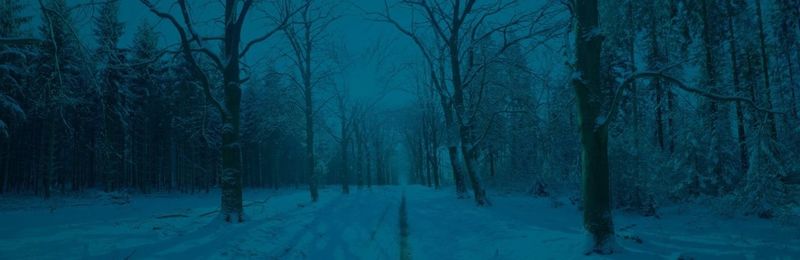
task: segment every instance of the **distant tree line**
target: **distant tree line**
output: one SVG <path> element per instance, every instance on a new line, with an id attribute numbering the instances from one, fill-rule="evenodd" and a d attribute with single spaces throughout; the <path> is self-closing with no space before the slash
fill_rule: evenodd
<path id="1" fill-rule="evenodd" d="M 221 186 L 223 179 L 222 155 L 224 124 L 221 115 L 209 97 L 222 99 L 224 89 L 213 87 L 205 94 L 202 80 L 181 51 L 158 45 L 162 36 L 146 19 L 136 26 L 123 24 L 118 17 L 120 1 L 108 1 L 93 5 L 68 5 L 65 0 L 51 0 L 26 2 L 3 0 L 0 4 L 0 88 L 2 109 L 0 113 L 0 193 L 36 194 L 46 198 L 59 194 L 71 194 L 92 189 L 148 193 L 168 191 L 179 192 L 200 192 Z M 276 188 L 310 183 L 306 170 L 305 136 L 299 134 L 306 127 L 303 112 L 296 108 L 292 98 L 298 95 L 286 71 L 271 65 L 251 72 L 241 88 L 241 140 L 239 144 L 242 186 Z M 362 158 L 386 157 L 381 154 L 386 150 L 371 129 L 363 123 L 370 113 L 362 110 L 357 116 L 361 120 L 352 129 L 358 128 L 356 161 L 363 162 Z M 388 168 L 375 163 L 368 165 L 358 162 L 358 184 L 366 185 L 388 184 L 393 179 L 383 175 Z M 222 77 L 214 73 L 218 64 L 203 54 L 192 52 L 198 67 L 212 85 L 221 85 Z M 83 31 L 76 27 L 74 12 L 80 8 L 96 8 L 91 30 L 93 39 L 86 39 Z M 31 13 L 38 15 L 41 22 L 36 31 L 27 31 L 32 21 Z M 119 39 L 128 32 L 134 35 L 132 43 L 123 46 Z M 310 127 L 318 128 L 317 118 Z"/>

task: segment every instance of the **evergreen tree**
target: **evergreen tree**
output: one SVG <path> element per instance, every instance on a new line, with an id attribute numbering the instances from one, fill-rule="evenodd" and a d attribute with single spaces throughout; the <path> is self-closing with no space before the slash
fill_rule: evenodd
<path id="1" fill-rule="evenodd" d="M 0 138 L 8 137 L 9 133 L 9 124 L 14 123 L 18 123 L 25 118 L 25 114 L 18 101 L 21 93 L 25 87 L 26 82 L 30 79 L 30 69 L 27 62 L 32 53 L 30 48 L 3 44 L 0 44 L 0 85 Z M 12 38 L 24 36 L 23 26 L 30 22 L 31 17 L 21 15 L 25 10 L 25 6 L 18 1 L 10 0 L 2 0 L 0 3 L 0 38 Z"/>
<path id="2" fill-rule="evenodd" d="M 98 44 L 96 53 L 99 69 L 98 79 L 101 83 L 99 92 L 100 106 L 99 111 L 102 116 L 99 147 L 95 148 L 102 154 L 102 173 L 104 174 L 105 190 L 112 191 L 122 185 L 123 175 L 128 173 L 126 164 L 129 160 L 129 154 L 130 139 L 128 123 L 129 115 L 128 92 L 125 71 L 125 57 L 119 49 L 118 44 L 124 25 L 118 21 L 119 1 L 109 1 L 103 4 L 100 14 L 94 21 L 94 35 Z"/>
<path id="3" fill-rule="evenodd" d="M 45 198 L 49 198 L 56 178 L 63 179 L 64 175 L 55 176 L 61 167 L 59 149 L 65 149 L 61 142 L 67 126 L 62 118 L 73 108 L 81 102 L 82 94 L 86 90 L 82 88 L 82 83 L 86 82 L 86 71 L 83 66 L 84 61 L 81 48 L 77 38 L 77 32 L 73 25 L 71 10 L 67 5 L 65 0 L 50 0 L 42 7 L 42 22 L 40 29 L 44 41 L 39 50 L 42 54 L 38 55 L 36 84 L 41 87 L 36 94 L 38 100 L 36 109 L 43 122 L 44 132 L 40 143 L 44 146 L 44 176 L 42 182 L 41 189 Z"/>

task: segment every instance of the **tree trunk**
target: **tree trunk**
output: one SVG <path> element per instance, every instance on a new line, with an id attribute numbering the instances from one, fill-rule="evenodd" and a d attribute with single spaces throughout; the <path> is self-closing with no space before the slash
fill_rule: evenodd
<path id="1" fill-rule="evenodd" d="M 223 73 L 224 93 L 224 104 L 226 112 L 222 114 L 222 145 L 221 149 L 222 163 L 221 187 L 222 193 L 221 213 L 226 222 L 242 222 L 244 215 L 242 201 L 242 164 L 240 136 L 240 111 L 241 99 L 239 49 L 241 34 L 241 28 L 235 24 L 237 4 L 235 0 L 227 0 L 225 7 L 225 14 L 226 22 L 223 55 L 228 61 Z"/>
<path id="2" fill-rule="evenodd" d="M 342 158 L 341 174 L 342 190 L 343 194 L 349 194 L 349 163 L 348 158 L 349 153 L 348 152 L 349 138 L 342 138 L 341 148 Z M 345 135 L 348 129 L 343 128 L 343 135 Z"/>
<path id="3" fill-rule="evenodd" d="M 452 107 L 446 97 L 441 96 L 441 104 L 444 112 L 445 122 L 445 127 L 447 130 L 446 134 L 448 149 L 448 153 L 450 160 L 456 192 L 458 198 L 468 198 L 466 185 L 457 146 L 455 139 L 455 130 L 452 129 L 456 126 L 455 125 Z"/>
<path id="4" fill-rule="evenodd" d="M 601 108 L 604 102 L 604 92 L 600 82 L 600 58 L 602 42 L 602 37 L 597 35 L 598 25 L 598 7 L 597 0 L 577 0 L 575 5 L 577 25 L 576 32 L 576 67 L 579 77 L 575 77 L 572 82 L 576 92 L 578 108 L 578 118 L 582 147 L 582 169 L 583 181 L 582 185 L 584 210 L 584 228 L 591 234 L 592 243 L 587 253 L 597 253 L 602 254 L 613 253 L 613 242 L 614 234 L 611 211 L 607 143 L 608 139 L 607 128 L 603 126 L 598 127 L 598 118 L 602 112 Z"/>
<path id="5" fill-rule="evenodd" d="M 789 85 L 791 95 L 790 98 L 790 104 L 792 104 L 790 108 L 792 116 L 796 119 L 798 119 L 798 103 L 796 93 L 796 89 L 795 77 L 793 67 L 793 63 L 791 60 L 791 54 L 787 51 L 786 55 L 789 78 L 790 78 Z"/>
<path id="6" fill-rule="evenodd" d="M 656 142 L 659 148 L 663 151 L 665 147 L 664 104 L 663 103 L 665 89 L 662 84 L 662 81 L 658 78 L 652 80 L 652 84 L 654 85 L 656 102 L 655 100 L 656 110 L 655 112 L 656 116 L 656 133 L 655 131 Z M 650 69 L 656 69 L 663 65 L 660 64 L 662 60 L 660 46 L 658 45 L 659 41 L 657 27 L 658 29 L 655 18 L 652 18 L 649 29 L 651 62 L 650 63 Z"/>
<path id="7" fill-rule="evenodd" d="M 10 145 L 11 141 L 9 140 L 4 140 L 5 146 L 4 152 L 3 155 L 3 179 L 2 183 L 0 187 L 0 194 L 8 193 L 7 192 L 9 180 L 9 167 L 11 154 L 10 153 Z"/>
<path id="8" fill-rule="evenodd" d="M 733 83 L 736 95 L 740 95 L 743 91 L 740 82 L 740 70 L 738 60 L 738 53 L 736 35 L 735 37 L 734 18 L 733 13 L 735 10 L 731 0 L 727 0 L 728 22 L 729 37 L 731 57 L 732 75 Z M 737 122 L 737 131 L 740 154 L 740 161 L 741 173 L 747 173 L 749 166 L 749 160 L 747 142 L 747 138 L 745 130 L 744 112 L 741 102 L 736 102 L 735 106 Z"/>
<path id="9" fill-rule="evenodd" d="M 453 111 L 460 141 L 460 151 L 464 161 L 464 165 L 472 187 L 475 201 L 478 206 L 489 205 L 484 188 L 482 188 L 475 163 L 475 158 L 472 151 L 473 145 L 472 141 L 470 121 L 465 117 L 467 116 L 464 98 L 464 87 L 461 72 L 461 64 L 459 46 L 459 33 L 458 26 L 453 26 L 448 45 L 450 64 L 450 69 L 452 77 L 453 93 Z"/>
<path id="10" fill-rule="evenodd" d="M 314 153 L 314 141 L 313 118 L 313 108 L 310 84 L 310 80 L 305 80 L 309 82 L 306 83 L 305 108 L 306 130 L 306 177 L 308 182 L 310 194 L 312 202 L 316 202 L 318 199 L 318 192 Z"/>
<path id="11" fill-rule="evenodd" d="M 760 51 L 762 62 L 762 73 L 764 78 L 765 94 L 765 104 L 767 109 L 772 109 L 772 103 L 769 72 L 769 59 L 766 48 L 766 33 L 765 35 L 762 12 L 761 0 L 756 0 L 757 18 L 759 29 Z M 767 122 L 769 129 L 769 136 L 773 141 L 777 141 L 777 128 L 774 113 L 767 113 Z"/>
<path id="12" fill-rule="evenodd" d="M 365 177 L 367 188 L 370 189 L 372 185 L 372 160 L 369 149 L 369 146 L 370 145 L 366 144 L 364 145 L 365 149 L 364 151 L 366 163 L 365 171 Z M 365 143 L 367 142 L 365 138 Z"/>
<path id="13" fill-rule="evenodd" d="M 47 160 L 46 164 L 47 169 L 44 177 L 42 185 L 44 190 L 44 198 L 48 200 L 51 196 L 51 190 L 53 182 L 55 175 L 55 168 L 56 144 L 55 127 L 56 121 L 52 114 L 55 112 L 51 112 L 51 119 L 47 124 Z"/>

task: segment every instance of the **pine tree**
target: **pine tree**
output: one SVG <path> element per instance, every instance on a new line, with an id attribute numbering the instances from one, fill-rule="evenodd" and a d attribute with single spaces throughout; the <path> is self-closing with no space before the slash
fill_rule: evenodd
<path id="1" fill-rule="evenodd" d="M 27 65 L 28 56 L 32 54 L 30 48 L 0 44 L 0 87 L 0 138 L 9 136 L 9 125 L 12 123 L 17 123 L 25 118 L 25 114 L 16 98 L 19 94 L 28 78 L 29 69 Z M 14 0 L 2 0 L 0 3 L 0 38 L 13 38 L 23 36 L 22 26 L 30 22 L 31 17 L 21 15 L 25 11 L 25 6 L 19 2 Z"/>
<path id="2" fill-rule="evenodd" d="M 11 140 L 7 138 L 12 134 L 11 127 L 20 124 L 26 119 L 26 115 L 20 103 L 25 86 L 31 81 L 31 67 L 28 62 L 33 53 L 32 48 L 2 44 L 0 44 L 0 142 L 4 147 L 0 152 L 0 158 L 7 158 L 0 161 L 1 168 L 3 173 L 0 180 L 0 195 L 8 190 L 11 176 L 9 166 L 13 162 L 9 159 L 20 152 L 11 150 Z M 25 35 L 21 27 L 30 22 L 31 17 L 21 15 L 25 10 L 25 6 L 14 0 L 1 0 L 0 5 L 0 38 L 13 38 Z"/>
<path id="3" fill-rule="evenodd" d="M 59 169 L 58 149 L 63 148 L 59 137 L 64 133 L 64 120 L 58 119 L 68 111 L 66 110 L 80 103 L 79 94 L 86 89 L 81 89 L 81 85 L 85 80 L 85 71 L 81 65 L 84 60 L 77 37 L 77 33 L 73 25 L 71 10 L 67 5 L 65 0 L 51 0 L 42 7 L 42 22 L 40 30 L 44 39 L 37 64 L 37 85 L 44 87 L 38 91 L 38 97 L 41 105 L 37 108 L 43 119 L 45 133 L 42 137 L 42 142 L 45 146 L 44 155 L 45 161 L 44 165 L 45 171 L 41 187 L 45 198 L 50 198 L 53 181 L 57 178 L 56 174 Z"/>
<path id="4" fill-rule="evenodd" d="M 122 185 L 123 175 L 126 174 L 129 148 L 128 118 L 129 112 L 127 101 L 127 92 L 125 78 L 125 59 L 118 47 L 118 43 L 122 34 L 123 26 L 118 20 L 119 3 L 115 1 L 110 1 L 103 4 L 100 14 L 94 21 L 94 35 L 98 44 L 96 54 L 99 66 L 99 73 L 100 89 L 99 94 L 102 118 L 100 147 L 96 148 L 102 152 L 102 167 L 107 191 L 111 191 Z"/>
<path id="5" fill-rule="evenodd" d="M 130 67 L 128 79 L 128 104 L 130 112 L 128 122 L 131 150 L 132 163 L 134 167 L 132 175 L 137 176 L 136 185 L 140 191 L 147 193 L 152 188 L 150 184 L 156 181 L 163 172 L 168 172 L 158 163 L 169 157 L 168 150 L 170 131 L 163 131 L 169 127 L 168 113 L 164 113 L 171 97 L 166 96 L 163 81 L 162 64 L 159 59 L 157 36 L 153 28 L 148 22 L 144 21 L 138 26 L 130 52 L 131 57 L 126 67 Z"/>
<path id="6" fill-rule="evenodd" d="M 786 77 L 783 81 L 784 83 L 781 93 L 789 93 L 788 102 L 790 116 L 796 120 L 800 118 L 798 112 L 800 104 L 798 104 L 798 85 L 800 85 L 800 75 L 797 75 L 800 68 L 800 60 L 795 60 L 792 56 L 795 55 L 800 59 L 800 31 L 796 30 L 800 28 L 800 0 L 776 0 L 775 8 L 773 12 L 774 29 L 778 44 L 782 60 L 785 64 Z"/>

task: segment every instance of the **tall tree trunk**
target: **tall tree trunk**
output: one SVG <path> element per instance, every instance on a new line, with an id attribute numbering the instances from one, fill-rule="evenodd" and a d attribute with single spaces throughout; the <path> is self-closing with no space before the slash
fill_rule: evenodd
<path id="1" fill-rule="evenodd" d="M 788 66 L 788 72 L 790 80 L 789 81 L 789 87 L 791 95 L 790 98 L 790 104 L 792 104 L 790 108 L 791 110 L 791 115 L 796 119 L 798 119 L 798 102 L 796 94 L 796 87 L 794 71 L 793 67 L 793 63 L 791 60 L 791 54 L 787 49 L 786 55 L 785 53 Z"/>
<path id="2" fill-rule="evenodd" d="M 349 138 L 344 138 L 343 136 L 341 146 L 342 159 L 341 174 L 342 190 L 343 194 L 349 194 L 349 164 L 348 157 L 349 153 L 348 152 Z M 344 128 L 342 134 L 345 135 L 348 130 Z"/>
<path id="3" fill-rule="evenodd" d="M 304 79 L 306 85 L 305 88 L 306 91 L 305 98 L 306 140 L 306 177 L 308 182 L 310 194 L 312 202 L 316 202 L 319 196 L 318 192 L 315 160 L 314 151 L 314 140 L 313 117 L 313 108 L 310 79 Z"/>
<path id="4" fill-rule="evenodd" d="M 227 61 L 223 74 L 224 92 L 224 105 L 227 113 L 223 113 L 222 120 L 222 145 L 221 149 L 222 165 L 221 185 L 222 193 L 221 213 L 224 219 L 229 222 L 237 221 L 242 223 L 243 219 L 242 190 L 242 161 L 240 137 L 240 112 L 241 100 L 239 51 L 241 35 L 241 27 L 235 24 L 238 6 L 236 0 L 227 0 L 225 7 L 225 35 L 223 55 Z"/>
<path id="5" fill-rule="evenodd" d="M 604 92 L 600 79 L 600 60 L 602 44 L 602 37 L 597 35 L 598 27 L 598 7 L 597 0 L 576 0 L 574 5 L 577 24 L 575 32 L 576 45 L 576 72 L 581 77 L 575 77 L 572 82 L 576 92 L 578 108 L 578 118 L 582 147 L 582 170 L 583 180 L 582 184 L 584 211 L 584 228 L 591 234 L 592 243 L 587 253 L 597 253 L 604 254 L 613 252 L 613 243 L 614 233 L 611 212 L 607 142 L 608 136 L 606 126 L 598 127 L 597 121 L 602 112 L 601 108 L 604 102 Z"/>
<path id="6" fill-rule="evenodd" d="M 761 0 L 756 0 L 757 18 L 759 29 L 759 39 L 762 64 L 762 73 L 764 78 L 765 96 L 764 95 L 766 108 L 771 109 L 772 107 L 772 103 L 769 72 L 769 59 L 766 47 L 766 37 L 763 20 Z M 777 128 L 774 113 L 767 113 L 767 122 L 769 129 L 769 136 L 773 141 L 777 141 Z"/>
<path id="7" fill-rule="evenodd" d="M 705 85 L 709 87 L 709 92 L 716 93 L 720 93 L 719 89 L 717 65 L 717 61 L 714 47 L 717 43 L 713 40 L 713 35 L 712 26 L 715 25 L 709 9 L 713 7 L 708 0 L 701 0 L 701 16 L 703 24 L 702 36 L 705 55 L 704 65 L 705 81 Z M 721 111 L 719 102 L 715 100 L 707 100 L 708 104 L 708 115 L 705 122 L 705 128 L 710 134 L 710 147 L 715 154 L 710 154 L 705 158 L 709 161 L 714 161 L 723 160 L 722 156 L 727 156 L 723 153 L 722 142 L 724 140 L 723 131 L 727 131 L 729 126 L 722 125 L 723 119 L 727 119 Z M 714 193 L 718 191 L 718 185 L 724 184 L 724 171 L 722 163 L 706 163 L 700 167 L 708 167 L 708 171 L 703 172 L 709 176 L 698 179 L 709 183 L 694 183 L 696 188 L 704 187 L 702 192 L 709 193 Z"/>
<path id="8" fill-rule="evenodd" d="M 444 112 L 445 122 L 445 127 L 447 130 L 446 136 L 447 148 L 451 166 L 453 175 L 454 183 L 456 187 L 456 193 L 458 198 L 468 198 L 467 190 L 463 172 L 462 164 L 458 150 L 456 138 L 455 122 L 452 107 L 446 97 L 442 96 L 441 99 L 441 104 Z"/>
<path id="9" fill-rule="evenodd" d="M 450 69 L 452 77 L 453 93 L 453 107 L 456 126 L 458 127 L 458 135 L 460 139 L 460 151 L 464 161 L 464 165 L 472 187 L 475 201 L 479 206 L 488 205 L 489 203 L 487 199 L 485 191 L 482 187 L 480 180 L 473 150 L 474 145 L 471 132 L 471 120 L 467 118 L 467 114 L 464 97 L 464 87 L 461 73 L 461 64 L 459 46 L 460 43 L 458 26 L 453 26 L 450 37 L 449 47 Z"/>
<path id="10" fill-rule="evenodd" d="M 740 95 L 743 91 L 740 82 L 740 70 L 738 60 L 738 49 L 734 25 L 734 12 L 735 10 L 731 0 L 727 0 L 728 22 L 729 37 L 731 58 L 732 74 L 733 83 L 736 95 Z M 749 167 L 749 163 L 747 142 L 747 138 L 745 130 L 745 124 L 743 107 L 741 102 L 736 102 L 735 107 L 736 111 L 738 143 L 740 151 L 741 171 L 742 173 L 746 173 Z"/>
<path id="11" fill-rule="evenodd" d="M 5 150 L 3 154 L 4 159 L 3 166 L 3 180 L 2 185 L 0 188 L 0 194 L 7 193 L 8 191 L 8 187 L 10 175 L 10 167 L 11 159 L 10 161 L 11 155 L 11 140 L 4 140 L 5 144 Z"/>
<path id="12" fill-rule="evenodd" d="M 659 78 L 655 78 L 652 83 L 654 85 L 656 102 L 655 100 L 656 110 L 655 112 L 656 116 L 656 133 L 655 131 L 656 142 L 659 148 L 663 151 L 665 147 L 664 105 L 663 99 L 665 90 L 662 82 Z M 651 18 L 650 26 L 649 30 L 651 63 L 650 61 L 650 69 L 656 69 L 664 64 L 660 63 L 662 62 L 661 52 L 659 44 L 659 37 L 657 29 L 658 25 L 655 18 Z"/>
<path id="13" fill-rule="evenodd" d="M 51 115 L 51 119 L 47 124 L 47 160 L 46 164 L 47 169 L 45 175 L 43 179 L 44 198 L 46 199 L 50 198 L 51 194 L 51 189 L 54 177 L 55 177 L 55 167 L 56 169 L 55 160 L 56 141 L 55 134 L 55 125 L 56 120 Z"/>
<path id="14" fill-rule="evenodd" d="M 364 146 L 365 148 L 364 152 L 365 156 L 364 158 L 366 161 L 365 172 L 366 170 L 365 176 L 367 188 L 370 189 L 372 185 L 372 160 L 369 149 L 369 145 L 365 144 Z M 365 143 L 367 142 L 366 140 L 365 138 Z"/>

